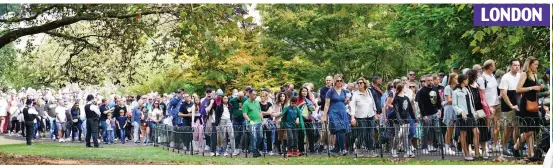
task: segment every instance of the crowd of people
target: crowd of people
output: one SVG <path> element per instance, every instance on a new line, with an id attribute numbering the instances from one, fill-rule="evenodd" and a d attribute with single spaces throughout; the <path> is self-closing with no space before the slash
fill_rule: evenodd
<path id="1" fill-rule="evenodd" d="M 234 89 L 230 94 L 218 89 L 207 88 L 202 97 L 195 93 L 188 93 L 181 89 L 169 94 L 152 93 L 137 96 L 104 95 L 83 91 L 57 92 L 48 88 L 15 90 L 10 88 L 4 89 L 0 99 L 1 132 L 13 136 L 24 136 L 30 146 L 33 139 L 46 138 L 59 142 L 82 142 L 82 136 L 86 136 L 86 146 L 92 147 L 90 139 L 94 140 L 94 147 L 99 147 L 99 142 L 106 144 L 130 142 L 136 144 L 152 145 L 160 140 L 156 135 L 156 126 L 165 125 L 174 128 L 190 128 L 190 134 L 178 135 L 190 137 L 182 143 L 183 148 L 209 151 L 211 156 L 221 155 L 226 156 L 249 152 L 258 158 L 261 154 L 297 156 L 329 149 L 334 156 L 346 155 L 351 152 L 361 156 L 378 157 L 376 149 L 389 150 L 394 158 L 402 151 L 405 157 L 415 157 L 414 151 L 421 151 L 424 155 L 440 150 L 449 155 L 461 152 L 466 160 L 489 159 L 489 153 L 500 152 L 506 157 L 526 157 L 532 160 L 540 160 L 541 154 L 537 153 L 535 147 L 541 148 L 535 140 L 535 136 L 545 131 L 540 128 L 549 127 L 550 116 L 549 67 L 540 77 L 538 71 L 539 61 L 532 57 L 526 59 L 521 70 L 521 61 L 514 59 L 509 62 L 508 70 L 501 75 L 493 60 L 487 60 L 483 64 L 461 70 L 459 65 L 453 64 L 449 73 L 442 72 L 424 75 L 418 81 L 416 72 L 410 71 L 407 76 L 390 81 L 385 85 L 379 76 L 355 78 L 353 83 L 346 83 L 341 74 L 325 77 L 325 86 L 318 89 L 311 83 L 306 83 L 297 91 L 292 84 L 288 84 L 275 91 L 265 88 L 256 89 L 248 86 L 243 90 Z M 178 146 L 180 142 L 175 142 L 173 136 L 170 146 Z"/>

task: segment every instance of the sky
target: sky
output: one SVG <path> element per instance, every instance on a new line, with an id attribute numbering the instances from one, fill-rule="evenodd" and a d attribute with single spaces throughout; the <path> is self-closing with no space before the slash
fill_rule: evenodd
<path id="1" fill-rule="evenodd" d="M 27 41 L 32 40 L 32 43 L 35 45 L 39 45 L 47 41 L 48 40 L 48 36 L 45 35 L 47 34 L 41 33 L 39 34 L 35 34 L 34 36 L 34 40 L 31 39 L 31 36 L 27 36 L 21 37 L 19 42 L 17 43 L 15 43 L 15 47 L 19 49 L 24 50 L 26 46 Z M 261 24 L 261 17 L 259 11 L 255 9 L 257 5 L 258 4 L 254 3 L 250 5 L 247 5 L 248 13 L 246 16 L 247 17 L 251 16 L 254 18 L 254 22 L 259 25 Z"/>

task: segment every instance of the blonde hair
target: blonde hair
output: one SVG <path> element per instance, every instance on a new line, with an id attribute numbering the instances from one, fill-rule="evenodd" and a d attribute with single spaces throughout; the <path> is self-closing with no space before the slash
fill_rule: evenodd
<path id="1" fill-rule="evenodd" d="M 530 65 L 534 62 L 539 60 L 538 59 L 532 56 L 531 56 L 526 59 L 523 67 L 522 69 L 523 73 L 524 71 L 528 76 L 530 72 L 534 74 L 538 73 L 537 72 L 537 69 L 536 72 L 532 72 L 531 67 L 530 69 Z"/>
<path id="2" fill-rule="evenodd" d="M 447 84 L 450 85 L 452 85 L 452 83 L 453 79 L 452 81 L 453 78 L 458 76 L 458 74 L 454 73 L 450 73 L 449 75 Z M 454 85 L 453 87 L 455 87 Z"/>
<path id="3" fill-rule="evenodd" d="M 491 65 L 495 64 L 495 61 L 494 61 L 490 59 L 491 60 L 486 60 L 483 65 L 483 69 L 487 70 L 488 69 L 492 66 Z"/>
<path id="4" fill-rule="evenodd" d="M 369 83 L 364 77 L 360 77 L 360 79 L 359 77 L 357 81 L 362 80 L 364 84 L 363 88 L 366 89 L 368 88 L 369 84 Z"/>

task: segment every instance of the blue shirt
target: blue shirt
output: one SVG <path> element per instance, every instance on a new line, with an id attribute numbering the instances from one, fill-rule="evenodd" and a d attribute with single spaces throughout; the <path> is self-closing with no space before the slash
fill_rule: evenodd
<path id="1" fill-rule="evenodd" d="M 181 97 L 177 96 L 174 96 L 169 103 L 168 108 L 169 111 L 171 116 L 173 116 L 173 124 L 176 125 L 181 124 L 182 122 L 182 117 L 178 117 L 178 113 L 181 105 L 182 103 L 183 102 Z"/>
<path id="2" fill-rule="evenodd" d="M 297 118 L 299 117 L 299 115 L 296 110 L 298 108 L 296 107 L 293 108 L 290 106 L 284 117 L 284 126 L 289 129 L 291 128 L 295 128 L 298 126 L 296 126 L 297 124 L 295 123 Z"/>
<path id="3" fill-rule="evenodd" d="M 134 108 L 132 112 L 132 121 L 135 122 L 140 123 L 141 112 L 140 108 L 136 107 L 138 108 Z"/>
<path id="4" fill-rule="evenodd" d="M 100 121 L 104 121 L 107 120 L 107 114 L 104 114 L 105 111 L 109 110 L 107 105 L 101 105 L 99 108 L 101 114 L 100 115 Z"/>
<path id="5" fill-rule="evenodd" d="M 121 117 L 117 117 L 118 125 L 119 123 L 119 128 L 125 128 L 122 126 L 124 126 L 127 120 L 127 117 L 123 116 L 119 116 Z"/>

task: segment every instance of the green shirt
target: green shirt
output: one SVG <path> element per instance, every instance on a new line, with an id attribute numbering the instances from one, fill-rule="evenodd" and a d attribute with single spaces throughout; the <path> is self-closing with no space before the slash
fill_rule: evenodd
<path id="1" fill-rule="evenodd" d="M 252 101 L 248 99 L 248 100 L 243 103 L 242 109 L 243 113 L 246 113 L 250 120 L 254 122 L 256 124 L 260 124 L 262 123 L 261 114 L 261 107 L 259 101 L 256 100 Z M 249 122 L 248 123 L 249 125 Z"/>
<path id="2" fill-rule="evenodd" d="M 243 114 L 241 109 L 240 111 L 240 103 L 244 104 L 244 102 L 248 99 L 244 97 L 242 100 L 242 102 L 239 101 L 238 97 L 234 97 L 230 99 L 229 102 L 232 106 L 233 110 L 233 114 L 232 114 L 235 118 L 235 119 L 239 121 L 243 121 L 244 119 Z"/>

